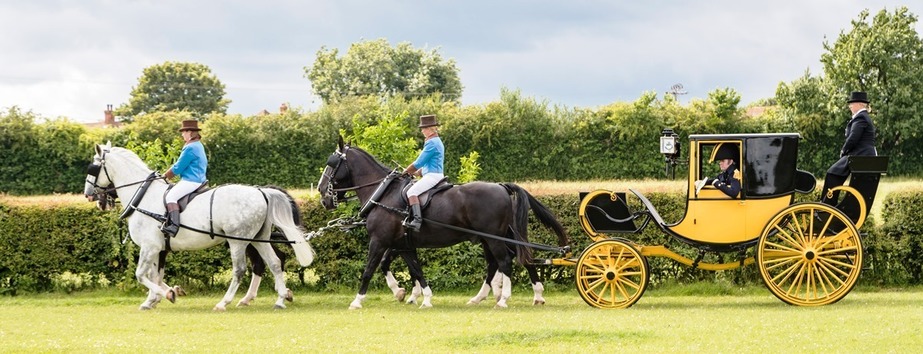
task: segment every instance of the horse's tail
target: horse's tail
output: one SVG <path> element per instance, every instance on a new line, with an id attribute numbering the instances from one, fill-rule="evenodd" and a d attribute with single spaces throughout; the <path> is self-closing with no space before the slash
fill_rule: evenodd
<path id="1" fill-rule="evenodd" d="M 558 246 L 566 246 L 569 242 L 566 232 L 553 213 L 539 201 L 521 187 L 514 183 L 501 184 L 512 194 L 516 196 L 516 201 L 514 207 L 514 234 L 518 240 L 525 242 L 529 242 L 527 233 L 528 229 L 528 210 L 531 208 L 538 220 L 546 227 L 552 230 L 558 236 Z M 532 262 L 532 249 L 526 246 L 517 245 L 517 251 L 518 259 L 521 264 L 527 264 Z"/>
<path id="2" fill-rule="evenodd" d="M 292 242 L 292 246 L 299 264 L 303 266 L 308 266 L 313 262 L 314 256 L 314 251 L 305 237 L 305 230 L 300 226 L 300 218 L 295 218 L 296 215 L 301 216 L 300 211 L 289 194 L 280 189 L 274 188 L 260 189 L 266 197 L 268 202 L 268 217 L 273 224 L 280 229 L 288 240 Z"/>

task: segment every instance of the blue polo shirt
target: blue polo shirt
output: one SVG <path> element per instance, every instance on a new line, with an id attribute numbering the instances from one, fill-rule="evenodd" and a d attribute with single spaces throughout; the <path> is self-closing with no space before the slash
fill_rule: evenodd
<path id="1" fill-rule="evenodd" d="M 182 150 L 179 159 L 171 168 L 174 174 L 184 180 L 190 181 L 198 183 L 202 183 L 206 181 L 207 164 L 207 160 L 203 144 L 198 140 L 185 145 Z"/>
<path id="2" fill-rule="evenodd" d="M 438 136 L 425 141 L 423 150 L 418 157 L 413 163 L 413 166 L 420 170 L 422 176 L 428 173 L 444 173 L 444 144 Z"/>

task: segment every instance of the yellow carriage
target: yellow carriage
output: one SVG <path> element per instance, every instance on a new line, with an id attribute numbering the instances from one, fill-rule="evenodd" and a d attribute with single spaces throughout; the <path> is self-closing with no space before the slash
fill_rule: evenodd
<path id="1" fill-rule="evenodd" d="M 815 188 L 816 180 L 813 174 L 796 169 L 800 134 L 780 134 L 742 134 L 690 135 L 689 142 L 687 193 L 685 215 L 676 223 L 668 224 L 644 195 L 629 188 L 629 193 L 599 190 L 583 194 L 578 213 L 582 227 L 593 241 L 578 258 L 549 260 L 552 264 L 576 266 L 576 282 L 579 293 L 589 305 L 600 308 L 627 308 L 639 300 L 648 285 L 650 272 L 647 257 L 666 257 L 691 267 L 715 271 L 732 269 L 756 263 L 763 280 L 773 294 L 788 305 L 817 306 L 833 303 L 843 298 L 855 285 L 862 269 L 863 249 L 860 231 L 874 200 L 881 174 L 887 170 L 888 157 L 850 157 L 851 179 L 848 186 L 841 186 L 823 193 L 842 193 L 844 197 L 832 205 L 816 202 L 795 203 L 795 193 L 810 193 Z M 737 198 L 730 198 L 714 187 L 706 186 L 697 191 L 695 182 L 706 176 L 714 176 L 718 168 L 709 162 L 721 144 L 734 144 L 738 151 L 741 189 Z M 642 245 L 616 235 L 640 232 L 651 222 L 671 237 L 699 250 L 699 256 L 692 260 L 661 245 Z M 739 255 L 736 261 L 728 263 L 702 263 L 705 252 L 733 252 Z M 675 162 L 679 155 L 679 147 L 670 144 L 675 135 L 666 131 L 660 151 Z M 642 210 L 632 211 L 629 205 L 641 205 Z M 629 204 L 628 198 L 638 199 Z"/>

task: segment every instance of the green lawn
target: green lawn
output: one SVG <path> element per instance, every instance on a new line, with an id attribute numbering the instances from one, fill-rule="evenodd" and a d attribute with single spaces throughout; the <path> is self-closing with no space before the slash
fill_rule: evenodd
<path id="1" fill-rule="evenodd" d="M 531 293 L 517 289 L 508 309 L 495 310 L 486 302 L 478 306 L 463 305 L 471 294 L 435 294 L 434 308 L 425 310 L 394 302 L 388 293 L 371 291 L 361 310 L 346 310 L 354 294 L 299 293 L 287 310 L 271 310 L 271 300 L 265 290 L 252 308 L 232 308 L 221 314 L 210 310 L 221 294 L 195 294 L 180 298 L 176 304 L 164 303 L 152 311 L 138 311 L 142 293 L 89 292 L 74 295 L 46 294 L 0 298 L 0 352 L 318 352 L 445 352 L 480 352 L 485 353 L 528 352 L 582 353 L 587 352 L 764 352 L 792 353 L 815 352 L 917 352 L 923 345 L 920 326 L 923 321 L 923 289 L 872 291 L 857 289 L 837 304 L 816 308 L 786 306 L 767 291 L 742 291 L 740 296 L 676 295 L 670 291 L 649 290 L 634 307 L 624 310 L 599 310 L 585 305 L 575 291 L 546 293 L 547 306 L 531 307 Z"/>

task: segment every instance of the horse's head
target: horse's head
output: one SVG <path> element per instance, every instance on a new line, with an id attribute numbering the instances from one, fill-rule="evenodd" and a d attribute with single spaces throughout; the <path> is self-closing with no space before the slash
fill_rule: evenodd
<path id="1" fill-rule="evenodd" d="M 111 179 L 105 165 L 106 154 L 111 150 L 111 141 L 104 145 L 95 145 L 96 153 L 92 161 L 88 166 L 84 194 L 88 200 L 97 202 L 97 207 L 102 210 L 106 210 L 114 206 L 115 192 L 111 187 L 112 183 Z"/>
<path id="2" fill-rule="evenodd" d="M 321 196 L 321 203 L 328 210 L 336 208 L 339 200 L 344 198 L 345 192 L 342 188 L 351 186 L 349 169 L 346 159 L 346 152 L 350 147 L 343 142 L 343 140 L 340 136 L 337 150 L 328 157 L 325 168 L 318 184 L 318 190 Z"/>

